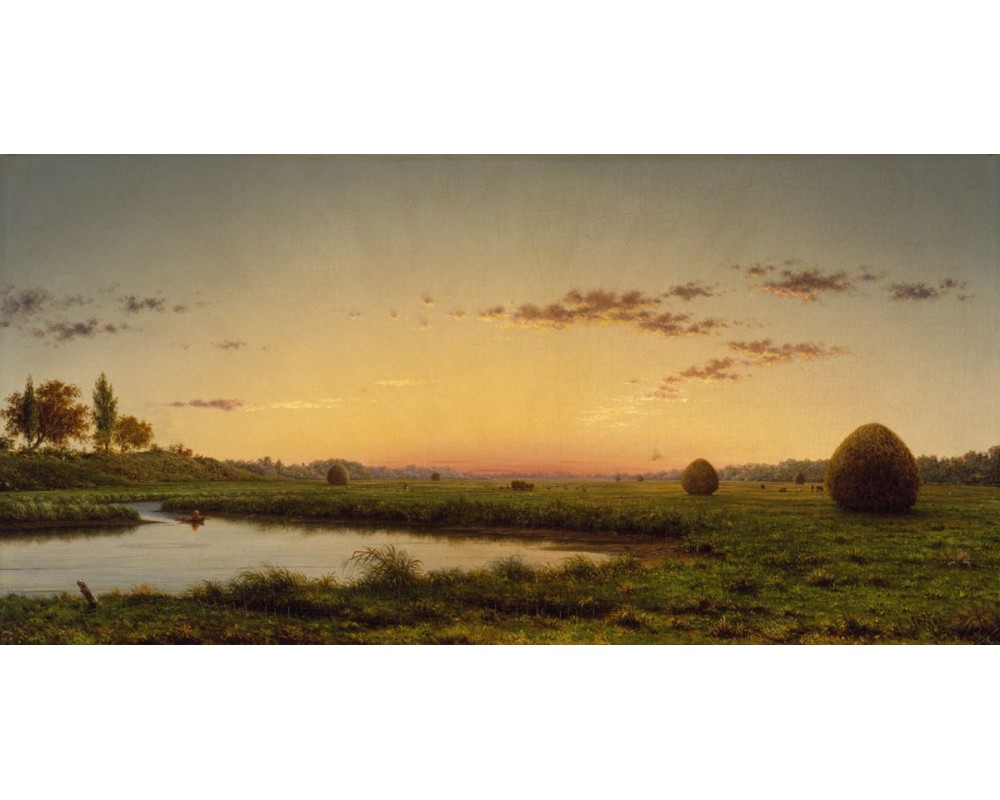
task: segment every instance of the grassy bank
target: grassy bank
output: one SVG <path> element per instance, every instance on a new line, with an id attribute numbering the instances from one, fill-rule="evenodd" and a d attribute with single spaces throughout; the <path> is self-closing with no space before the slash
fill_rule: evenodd
<path id="1" fill-rule="evenodd" d="M 580 558 L 537 570 L 511 558 L 474 571 L 425 572 L 403 553 L 386 549 L 360 554 L 364 577 L 350 583 L 308 579 L 278 567 L 261 568 L 226 581 L 205 584 L 181 595 L 167 595 L 148 585 L 102 595 L 98 612 L 88 614 L 82 597 L 70 595 L 48 598 L 8 597 L 0 601 L 1 634 L 5 642 L 64 642 L 599 643 L 1000 643 L 1000 529 L 1000 491 L 975 487 L 926 487 L 914 511 L 904 515 L 845 514 L 823 496 L 726 483 L 714 498 L 689 498 L 671 484 L 620 485 L 552 482 L 529 497 L 516 496 L 497 484 L 353 485 L 338 495 L 328 487 L 269 486 L 258 491 L 271 499 L 257 511 L 300 511 L 311 503 L 371 500 L 377 494 L 401 508 L 421 509 L 466 495 L 466 500 L 540 513 L 553 503 L 582 508 L 673 514 L 699 522 L 684 534 L 674 555 L 641 559 L 647 537 L 622 537 L 635 554 L 596 565 Z M 216 490 L 172 496 L 185 509 L 195 496 L 203 512 Z M 248 486 L 230 486 L 231 501 L 249 502 Z"/>
<path id="2" fill-rule="evenodd" d="M 527 497 L 495 487 L 454 493 L 446 489 L 421 493 L 374 486 L 339 489 L 323 486 L 308 485 L 300 488 L 277 490 L 175 492 L 163 500 L 163 509 L 181 512 L 197 508 L 202 512 L 232 516 L 255 516 L 347 521 L 404 525 L 570 530 L 588 533 L 612 533 L 669 538 L 678 538 L 705 526 L 704 514 L 694 509 L 684 511 L 660 506 L 567 500 L 545 496 Z"/>
<path id="3" fill-rule="evenodd" d="M 52 527 L 97 524 L 115 525 L 120 524 L 135 524 L 139 522 L 140 516 L 135 510 L 110 503 L 84 499 L 52 499 L 42 496 L 15 499 L 0 497 L 0 530 L 13 528 L 36 527 Z"/>
<path id="4" fill-rule="evenodd" d="M 186 457 L 165 450 L 135 453 L 71 453 L 63 456 L 43 455 L 16 455 L 9 453 L 0 453 L 0 491 L 32 491 L 58 489 L 129 486 L 157 483 L 204 481 L 260 481 L 259 476 L 204 456 Z"/>

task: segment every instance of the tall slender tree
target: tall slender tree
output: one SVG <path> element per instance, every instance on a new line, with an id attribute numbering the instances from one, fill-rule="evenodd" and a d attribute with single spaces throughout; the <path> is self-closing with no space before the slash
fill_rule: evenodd
<path id="1" fill-rule="evenodd" d="M 93 406 L 91 410 L 91 418 L 94 425 L 94 437 L 95 447 L 109 453 L 117 419 L 117 400 L 114 395 L 113 390 L 103 371 L 95 385 L 93 393 Z"/>
<path id="2" fill-rule="evenodd" d="M 44 437 L 41 430 L 39 403 L 35 393 L 32 378 L 28 376 L 24 393 L 15 392 L 6 398 L 7 406 L 0 412 L 5 420 L 6 430 L 13 436 L 21 436 L 25 439 L 28 450 L 34 450 L 41 442 Z"/>
<path id="3" fill-rule="evenodd" d="M 34 390 L 32 377 L 28 376 L 20 410 L 19 426 L 27 440 L 30 448 L 34 449 L 40 441 L 39 432 L 39 410 Z"/>

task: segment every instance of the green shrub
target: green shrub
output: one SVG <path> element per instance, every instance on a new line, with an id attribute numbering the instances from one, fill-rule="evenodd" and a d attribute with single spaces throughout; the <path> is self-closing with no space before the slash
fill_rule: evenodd
<path id="1" fill-rule="evenodd" d="M 803 485 L 806 481 L 805 475 L 801 471 L 795 475 L 794 482 L 797 485 Z"/>
<path id="2" fill-rule="evenodd" d="M 685 468 L 681 476 L 681 485 L 685 492 L 692 495 L 713 495 L 719 486 L 719 480 L 717 472 L 711 464 L 705 459 L 696 459 Z"/>
<path id="3" fill-rule="evenodd" d="M 331 485 L 346 486 L 350 478 L 347 468 L 342 464 L 337 463 L 331 466 L 327 473 L 327 482 Z"/>
<path id="4" fill-rule="evenodd" d="M 844 439 L 831 457 L 826 474 L 826 486 L 837 505 L 846 510 L 876 512 L 903 512 L 912 507 L 918 496 L 920 480 L 916 461 L 908 448 L 896 434 L 881 424 L 873 423 L 861 426 Z"/>
<path id="5" fill-rule="evenodd" d="M 534 483 L 529 482 L 517 479 L 511 481 L 510 488 L 515 491 L 532 491 L 534 488 Z"/>
<path id="6" fill-rule="evenodd" d="M 436 471 L 431 473 L 430 478 L 431 481 L 437 482 L 441 480 L 441 474 Z"/>

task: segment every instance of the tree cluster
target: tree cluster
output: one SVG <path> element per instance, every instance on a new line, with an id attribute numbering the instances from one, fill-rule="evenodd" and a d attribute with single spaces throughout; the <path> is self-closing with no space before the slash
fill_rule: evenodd
<path id="1" fill-rule="evenodd" d="M 973 485 L 1000 486 L 1000 444 L 984 452 L 970 451 L 961 456 L 940 458 L 936 456 L 920 456 L 916 459 L 921 478 L 926 483 L 963 484 Z"/>
<path id="2" fill-rule="evenodd" d="M 315 460 L 307 464 L 286 464 L 280 459 L 275 460 L 268 456 L 252 460 L 227 460 L 226 464 L 246 470 L 265 477 L 297 479 L 301 480 L 326 479 L 330 468 L 335 464 L 341 464 L 346 468 L 351 480 L 367 480 L 375 477 L 371 469 L 358 462 L 341 459 L 331 459 Z"/>
<path id="3" fill-rule="evenodd" d="M 6 406 L 0 411 L 11 446 L 16 439 L 22 439 L 27 452 L 36 452 L 42 445 L 60 448 L 67 447 L 70 442 L 91 440 L 96 450 L 108 453 L 114 445 L 122 452 L 147 448 L 153 440 L 153 431 L 150 423 L 129 415 L 118 415 L 118 401 L 111 386 L 103 372 L 95 384 L 92 396 L 93 404 L 90 408 L 80 401 L 82 393 L 79 387 L 56 380 L 45 381 L 36 388 L 29 376 L 23 392 L 15 392 L 6 397 Z"/>

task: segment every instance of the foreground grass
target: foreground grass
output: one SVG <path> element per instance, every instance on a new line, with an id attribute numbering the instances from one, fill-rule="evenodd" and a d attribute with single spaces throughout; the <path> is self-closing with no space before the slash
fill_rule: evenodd
<path id="1" fill-rule="evenodd" d="M 168 595 L 146 585 L 102 596 L 97 613 L 87 613 L 82 597 L 31 598 L 12 596 L 0 600 L 0 642 L 467 643 L 1000 643 L 1000 531 L 997 527 L 1000 491 L 985 488 L 927 487 L 913 513 L 897 516 L 844 514 L 824 497 L 727 485 L 713 498 L 688 498 L 669 485 L 643 486 L 553 484 L 554 489 L 517 499 L 496 486 L 482 486 L 478 501 L 498 500 L 521 508 L 544 507 L 556 495 L 583 495 L 565 504 L 674 513 L 700 522 L 680 538 L 678 556 L 643 558 L 646 537 L 621 537 L 635 552 L 598 565 L 580 558 L 539 570 L 510 558 L 475 571 L 424 572 L 411 555 L 386 548 L 357 554 L 364 577 L 352 583 L 309 579 L 276 566 L 248 572 L 227 583 L 208 583 L 181 595 Z M 461 492 L 457 485 L 419 489 L 350 487 L 363 498 L 380 491 L 416 508 Z M 323 492 L 285 487 L 268 490 L 287 508 L 319 500 Z M 190 503 L 190 495 L 175 495 L 179 502 Z M 234 485 L 232 495 L 248 491 Z"/>

